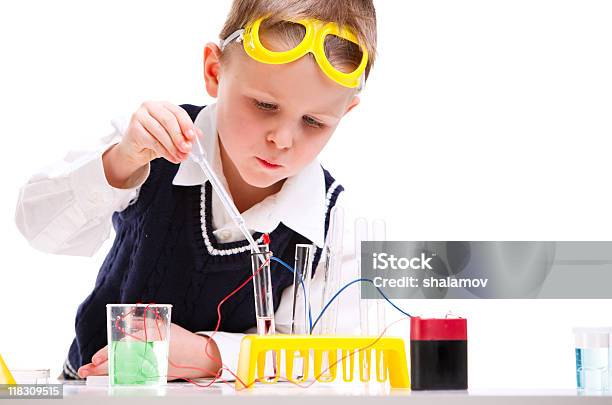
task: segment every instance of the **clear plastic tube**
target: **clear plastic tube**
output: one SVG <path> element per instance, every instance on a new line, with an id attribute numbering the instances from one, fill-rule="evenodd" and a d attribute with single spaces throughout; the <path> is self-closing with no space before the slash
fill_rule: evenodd
<path id="1" fill-rule="evenodd" d="M 264 256 L 259 251 L 256 243 L 249 231 L 243 218 L 233 202 L 233 201 L 208 162 L 206 156 L 205 152 L 198 137 L 196 137 L 195 141 L 197 152 L 193 149 L 191 155 L 194 162 L 198 163 L 208 178 L 212 187 L 217 194 L 222 204 L 236 225 L 249 243 L 252 251 L 253 251 L 260 255 L 260 259 L 262 263 L 265 261 Z"/>
<path id="2" fill-rule="evenodd" d="M 204 150 L 198 137 L 195 140 L 196 147 L 191 154 L 192 159 L 201 167 L 219 198 L 224 208 L 248 242 L 251 248 L 252 260 L 252 270 L 254 275 L 253 282 L 255 294 L 255 303 L 258 334 L 275 334 L 274 315 L 270 274 L 270 268 L 269 261 L 260 272 L 256 273 L 258 268 L 266 262 L 269 253 L 268 245 L 264 245 L 258 246 L 254 239 L 250 233 L 243 218 L 219 179 L 208 162 Z M 265 249 L 263 255 L 261 249 Z"/>

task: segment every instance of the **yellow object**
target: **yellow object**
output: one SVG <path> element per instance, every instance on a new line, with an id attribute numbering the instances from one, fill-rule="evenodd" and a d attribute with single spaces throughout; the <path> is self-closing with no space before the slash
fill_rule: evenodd
<path id="1" fill-rule="evenodd" d="M 285 377 L 294 382 L 304 382 L 308 377 L 308 364 L 311 351 L 314 357 L 314 377 L 317 381 L 324 382 L 332 381 L 336 378 L 338 363 L 342 364 L 343 380 L 348 382 L 353 380 L 355 359 L 358 355 L 357 367 L 359 367 L 360 381 L 369 381 L 372 375 L 370 371 L 374 370 L 377 381 L 389 381 L 392 388 L 410 388 L 410 381 L 408 371 L 404 341 L 398 337 L 356 336 L 292 335 L 272 335 L 268 336 L 248 335 L 242 339 L 240 350 L 236 384 L 237 389 L 249 388 L 253 386 L 257 371 L 258 381 L 271 383 L 278 380 L 280 372 L 280 358 L 283 353 L 285 357 Z M 275 352 L 276 371 L 275 379 L 268 381 L 264 380 L 265 359 L 268 352 Z M 293 378 L 293 367 L 296 354 L 302 358 L 304 374 L 297 380 Z M 371 363 L 372 351 L 376 352 L 374 368 Z M 325 361 L 326 367 L 322 366 Z"/>
<path id="2" fill-rule="evenodd" d="M 295 48 L 285 51 L 273 51 L 266 48 L 260 41 L 259 32 L 260 24 L 266 18 L 262 17 L 247 25 L 243 30 L 239 30 L 230 35 L 222 44 L 222 48 L 228 43 L 235 39 L 242 37 L 244 49 L 249 56 L 260 62 L 270 64 L 283 64 L 295 61 L 310 52 L 314 55 L 316 61 L 324 73 L 331 79 L 343 86 L 351 88 L 363 86 L 363 76 L 368 60 L 368 53 L 366 48 L 360 44 L 353 32 L 347 28 L 340 28 L 335 22 L 325 22 L 314 19 L 305 19 L 293 21 L 305 27 L 305 34 L 303 39 Z M 359 65 L 354 71 L 346 73 L 335 68 L 328 59 L 325 53 L 325 38 L 329 35 L 333 35 L 354 43 L 360 46 L 362 53 L 362 58 Z"/>
<path id="3" fill-rule="evenodd" d="M 12 384 L 12 385 L 16 384 L 16 382 L 14 378 L 10 372 L 1 355 L 0 356 L 0 384 Z"/>

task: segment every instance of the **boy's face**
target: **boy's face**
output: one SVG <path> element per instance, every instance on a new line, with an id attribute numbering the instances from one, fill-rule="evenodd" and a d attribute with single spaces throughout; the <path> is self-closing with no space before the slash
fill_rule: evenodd
<path id="1" fill-rule="evenodd" d="M 359 102 L 354 90 L 341 86 L 330 79 L 323 73 L 309 54 L 294 62 L 278 65 L 264 64 L 251 59 L 239 46 L 235 47 L 223 62 L 219 63 L 220 49 L 214 44 L 208 44 L 205 51 L 205 76 L 208 93 L 217 99 L 217 125 L 222 151 L 229 158 L 242 179 L 251 186 L 265 188 L 296 174 L 316 157 L 328 141 L 343 116 Z"/>

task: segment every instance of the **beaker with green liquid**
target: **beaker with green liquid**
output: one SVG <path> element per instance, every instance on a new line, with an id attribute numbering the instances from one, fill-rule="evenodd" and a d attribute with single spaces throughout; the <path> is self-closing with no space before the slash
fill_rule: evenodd
<path id="1" fill-rule="evenodd" d="M 111 385 L 158 385 L 165 384 L 167 380 L 168 360 L 172 304 L 107 304 L 108 359 L 109 380 Z"/>

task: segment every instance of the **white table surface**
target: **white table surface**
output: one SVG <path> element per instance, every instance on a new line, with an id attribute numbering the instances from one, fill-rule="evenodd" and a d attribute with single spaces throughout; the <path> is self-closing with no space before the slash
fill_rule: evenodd
<path id="1" fill-rule="evenodd" d="M 492 404 L 496 405 L 525 404 L 551 405 L 564 404 L 601 404 L 612 405 L 612 392 L 601 393 L 595 392 L 586 393 L 574 390 L 493 390 L 441 391 L 416 391 L 397 389 L 391 389 L 386 385 L 378 383 L 363 384 L 357 383 L 317 383 L 305 389 L 286 382 L 281 382 L 274 384 L 260 384 L 249 390 L 235 391 L 232 384 L 216 383 L 204 389 L 187 382 L 173 382 L 161 387 L 110 387 L 106 385 L 87 385 L 81 381 L 64 382 L 64 398 L 61 403 L 114 404 L 127 404 L 132 405 L 147 404 L 151 402 L 173 404 L 196 404 L 201 405 L 206 403 L 243 405 L 254 404 L 276 405 L 279 401 L 289 401 L 290 405 L 308 404 L 313 405 L 313 400 L 336 405 L 347 404 L 353 405 L 382 403 L 442 405 L 465 404 Z"/>

